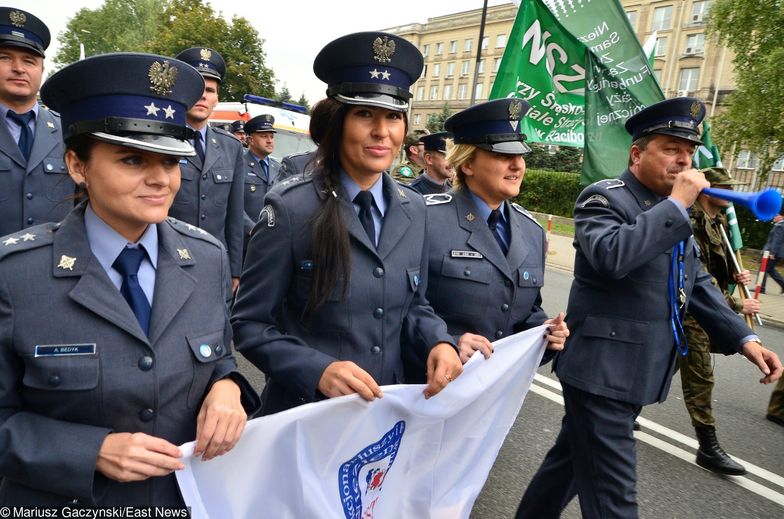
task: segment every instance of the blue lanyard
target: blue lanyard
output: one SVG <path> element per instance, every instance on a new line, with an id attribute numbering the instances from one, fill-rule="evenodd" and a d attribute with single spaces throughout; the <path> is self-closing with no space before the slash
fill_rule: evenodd
<path id="1" fill-rule="evenodd" d="M 681 309 L 685 309 L 686 297 L 684 286 L 684 241 L 680 241 L 673 249 L 672 256 L 672 263 L 669 275 L 669 299 L 671 307 L 671 325 L 676 345 L 677 350 L 681 356 L 685 356 L 688 352 L 688 345 L 682 323 Z M 678 279 L 678 286 L 676 291 L 675 281 L 676 271 Z"/>

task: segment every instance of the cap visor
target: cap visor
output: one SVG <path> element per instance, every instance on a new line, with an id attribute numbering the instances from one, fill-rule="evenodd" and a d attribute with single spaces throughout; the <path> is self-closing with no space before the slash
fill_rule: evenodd
<path id="1" fill-rule="evenodd" d="M 40 47 L 26 42 L 13 39 L 6 38 L 0 39 L 0 47 L 7 46 L 11 46 L 21 48 L 25 50 L 29 51 L 41 57 L 45 58 L 44 51 Z"/>
<path id="2" fill-rule="evenodd" d="M 491 144 L 476 144 L 476 147 L 497 153 L 504 154 L 518 155 L 530 152 L 531 150 L 529 146 L 525 142 L 519 141 L 508 141 L 506 142 L 502 142 Z"/>
<path id="3" fill-rule="evenodd" d="M 155 153 L 182 156 L 195 156 L 196 153 L 192 145 L 187 141 L 178 139 L 174 137 L 148 134 L 137 134 L 115 135 L 99 132 L 89 134 L 102 141 L 118 145 Z"/>
<path id="4" fill-rule="evenodd" d="M 703 143 L 699 136 L 693 133 L 684 131 L 680 131 L 676 129 L 669 129 L 665 128 L 652 132 L 652 134 L 661 134 L 668 135 L 680 138 L 691 142 L 699 145 L 703 144 Z"/>
<path id="5" fill-rule="evenodd" d="M 390 110 L 404 112 L 408 110 L 408 103 L 396 97 L 387 94 L 369 93 L 358 93 L 350 96 L 339 94 L 334 96 L 335 99 L 345 104 L 371 106 L 385 108 Z"/>

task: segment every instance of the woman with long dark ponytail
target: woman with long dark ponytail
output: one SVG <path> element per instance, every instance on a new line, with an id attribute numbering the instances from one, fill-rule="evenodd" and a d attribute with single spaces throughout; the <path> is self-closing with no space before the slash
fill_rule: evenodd
<path id="1" fill-rule="evenodd" d="M 251 238 L 232 319 L 237 348 L 267 375 L 261 414 L 269 414 L 319 399 L 357 393 L 368 401 L 381 396 L 380 385 L 404 382 L 402 357 L 413 354 L 427 358 L 425 395 L 432 397 L 463 371 L 453 340 L 425 299 L 427 271 L 425 205 L 419 194 L 394 182 L 387 173 L 407 131 L 408 88 L 421 74 L 424 59 L 413 45 L 397 36 L 380 33 L 356 33 L 332 41 L 317 55 L 314 65 L 315 74 L 329 85 L 326 98 L 313 107 L 310 132 L 319 140 L 315 171 L 280 182 L 267 195 L 261 216 Z M 405 351 L 414 344 L 425 345 L 422 352 Z"/>

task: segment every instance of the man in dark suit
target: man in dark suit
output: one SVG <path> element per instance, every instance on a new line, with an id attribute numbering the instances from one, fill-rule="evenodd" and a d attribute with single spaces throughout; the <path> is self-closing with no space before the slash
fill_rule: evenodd
<path id="1" fill-rule="evenodd" d="M 243 188 L 244 183 L 243 146 L 233 135 L 224 130 L 210 128 L 208 121 L 218 102 L 219 87 L 226 70 L 224 60 L 217 51 L 207 48 L 190 48 L 182 52 L 176 57 L 197 69 L 206 81 L 203 97 L 187 111 L 186 118 L 188 126 L 195 130 L 193 142 L 197 155 L 180 160 L 181 186 L 169 213 L 173 217 L 209 232 L 226 246 L 229 257 L 233 291 L 238 286 L 242 264 L 244 213 Z M 152 107 L 164 111 L 167 107 Z"/>
<path id="2" fill-rule="evenodd" d="M 275 146 L 275 139 L 274 116 L 267 114 L 263 114 L 253 118 L 245 123 L 244 128 L 248 143 L 248 148 L 244 154 L 244 163 L 246 171 L 244 177 L 245 188 L 244 195 L 244 206 L 245 210 L 244 221 L 245 247 L 254 226 L 264 205 L 264 198 L 271 185 L 276 181 L 281 164 L 271 156 Z"/>
<path id="3" fill-rule="evenodd" d="M 558 438 L 528 487 L 516 516 L 536 519 L 559 517 L 563 508 L 578 493 L 583 518 L 638 518 L 636 494 L 636 460 L 633 424 L 643 405 L 665 401 L 678 356 L 689 352 L 681 321 L 686 308 L 715 342 L 718 353 L 742 353 L 763 372 L 763 384 L 779 380 L 783 370 L 777 355 L 762 346 L 757 336 L 729 306 L 701 267 L 687 211 L 709 183 L 701 172 L 691 169 L 691 157 L 700 140 L 697 129 L 705 114 L 704 104 L 695 98 L 675 98 L 649 106 L 628 119 L 626 129 L 633 136 L 628 168 L 619 178 L 597 182 L 580 193 L 575 208 L 575 267 L 567 314 L 571 335 L 553 365 L 562 384 L 566 412 Z"/>
<path id="4" fill-rule="evenodd" d="M 74 183 L 67 174 L 63 158 L 64 150 L 59 116 L 38 104 L 36 97 L 42 81 L 44 64 L 44 52 L 50 43 L 50 32 L 42 21 L 30 13 L 17 9 L 2 7 L 0 11 L 0 222 L 0 235 L 6 235 L 36 224 L 61 220 L 73 206 Z"/>

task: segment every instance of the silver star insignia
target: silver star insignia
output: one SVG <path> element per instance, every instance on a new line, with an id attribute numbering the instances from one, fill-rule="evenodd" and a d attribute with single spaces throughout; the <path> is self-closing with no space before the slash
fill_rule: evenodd
<path id="1" fill-rule="evenodd" d="M 198 229 L 197 227 L 191 224 L 187 224 L 186 226 L 188 230 L 195 231 Z"/>
<path id="2" fill-rule="evenodd" d="M 55 126 L 51 121 L 47 121 L 47 127 L 54 130 Z"/>
<path id="3" fill-rule="evenodd" d="M 20 236 L 21 239 L 26 242 L 27 241 L 34 241 L 36 235 L 30 233 L 26 233 L 26 234 Z"/>
<path id="4" fill-rule="evenodd" d="M 381 73 L 382 79 L 383 80 L 389 80 L 391 75 L 387 70 L 386 70 Z"/>
<path id="5" fill-rule="evenodd" d="M 144 108 L 148 109 L 147 110 L 147 114 L 145 115 L 152 115 L 156 117 L 158 116 L 158 112 L 160 108 L 155 106 L 153 101 L 148 105 L 144 105 Z"/>
<path id="6" fill-rule="evenodd" d="M 9 237 L 9 238 L 3 241 L 3 243 L 5 246 L 14 245 L 18 243 L 19 239 L 14 237 Z"/>
<path id="7" fill-rule="evenodd" d="M 168 107 L 164 108 L 163 109 L 165 113 L 165 118 L 167 119 L 171 118 L 172 119 L 174 118 L 175 110 L 169 105 Z"/>
<path id="8" fill-rule="evenodd" d="M 376 69 L 372 70 L 374 71 L 370 71 L 370 75 L 372 79 L 378 79 L 380 74 L 380 72 Z"/>

